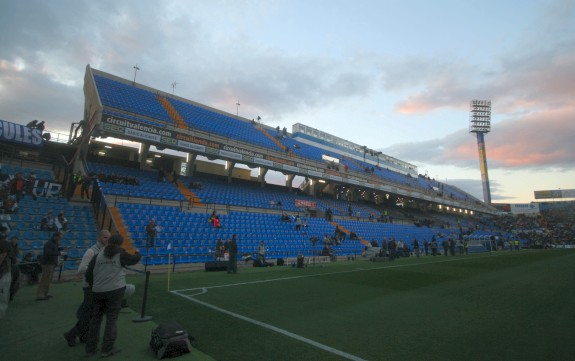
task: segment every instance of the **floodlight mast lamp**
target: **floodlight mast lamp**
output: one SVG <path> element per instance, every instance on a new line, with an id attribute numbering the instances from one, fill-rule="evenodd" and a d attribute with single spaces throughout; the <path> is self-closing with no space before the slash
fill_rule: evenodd
<path id="1" fill-rule="evenodd" d="M 470 127 L 469 129 L 470 133 L 476 133 L 479 156 L 483 190 L 484 202 L 487 204 L 491 204 L 491 198 L 486 155 L 486 149 L 485 145 L 484 134 L 490 132 L 491 128 L 491 100 L 472 100 L 470 103 Z"/>
<path id="2" fill-rule="evenodd" d="M 137 66 L 139 65 L 137 63 L 134 67 L 133 65 L 134 73 L 133 85 L 135 85 L 136 81 L 136 79 L 137 71 L 141 69 Z"/>

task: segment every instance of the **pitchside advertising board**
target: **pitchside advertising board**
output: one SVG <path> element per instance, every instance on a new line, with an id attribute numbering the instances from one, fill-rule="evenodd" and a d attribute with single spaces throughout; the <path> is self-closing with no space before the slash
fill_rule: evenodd
<path id="1" fill-rule="evenodd" d="M 564 190 L 550 190 L 534 191 L 535 200 L 536 199 L 544 199 L 567 198 L 575 198 L 575 189 L 566 189 Z"/>
<path id="2" fill-rule="evenodd" d="M 511 213 L 514 214 L 536 214 L 540 213 L 539 204 L 537 203 L 527 203 L 523 204 L 510 204 Z"/>
<path id="3" fill-rule="evenodd" d="M 35 146 L 39 146 L 43 145 L 44 140 L 42 137 L 42 131 L 38 129 L 34 129 L 21 125 L 1 120 L 0 119 L 0 141 L 6 141 L 11 142 L 18 143 L 22 145 Z"/>
<path id="4" fill-rule="evenodd" d="M 175 149 L 186 152 L 192 152 L 208 156 L 219 156 L 225 158 L 259 165 L 280 170 L 319 176 L 323 176 L 322 173 L 307 169 L 302 169 L 299 165 L 294 162 L 255 152 L 251 150 L 214 141 L 147 124 L 142 123 L 116 116 L 109 115 L 105 113 L 102 115 L 101 127 L 103 131 L 120 135 L 124 138 L 131 139 L 135 141 L 143 141 Z"/>
<path id="5" fill-rule="evenodd" d="M 493 204 L 498 211 L 502 214 L 536 214 L 540 213 L 540 207 L 539 203 L 519 203 L 515 204 L 503 203 L 497 203 Z"/>

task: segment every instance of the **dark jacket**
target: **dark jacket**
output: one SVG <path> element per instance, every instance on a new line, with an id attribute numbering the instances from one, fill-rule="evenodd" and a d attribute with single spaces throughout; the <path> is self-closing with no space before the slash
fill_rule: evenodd
<path id="1" fill-rule="evenodd" d="M 48 265 L 52 264 L 58 266 L 58 257 L 60 254 L 57 241 L 53 237 L 44 244 L 43 255 L 41 260 L 41 264 Z"/>

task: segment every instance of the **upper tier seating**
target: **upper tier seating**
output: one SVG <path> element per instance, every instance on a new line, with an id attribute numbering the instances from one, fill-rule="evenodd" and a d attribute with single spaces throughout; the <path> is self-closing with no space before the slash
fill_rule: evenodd
<path id="1" fill-rule="evenodd" d="M 120 82 L 98 75 L 94 75 L 95 81 L 102 104 L 106 106 L 123 110 L 133 113 L 140 114 L 169 123 L 173 123 L 168 114 L 161 104 L 157 99 L 155 94 L 150 91 Z"/>
<path id="2" fill-rule="evenodd" d="M 256 145 L 276 151 L 282 150 L 270 139 L 257 129 L 250 123 L 188 103 L 175 99 L 169 99 L 169 101 L 174 107 L 190 128 L 200 130 L 236 140 Z"/>

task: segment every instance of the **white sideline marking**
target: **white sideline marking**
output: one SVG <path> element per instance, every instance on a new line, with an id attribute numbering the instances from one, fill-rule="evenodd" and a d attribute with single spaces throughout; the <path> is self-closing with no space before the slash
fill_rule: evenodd
<path id="1" fill-rule="evenodd" d="M 304 278 L 341 274 L 352 273 L 393 268 L 408 267 L 422 265 L 426 265 L 456 261 L 461 260 L 482 258 L 485 257 L 490 257 L 499 256 L 505 254 L 495 254 L 495 255 L 472 257 L 473 258 L 465 257 L 451 258 L 433 262 L 401 264 L 391 265 L 369 268 L 358 268 L 351 270 L 321 273 L 278 278 L 246 282 L 234 283 L 212 286 L 200 287 L 170 291 L 175 293 L 192 291 L 197 290 L 205 290 L 219 288 L 230 287 L 254 284 L 290 280 Z"/>
<path id="2" fill-rule="evenodd" d="M 195 299 L 194 296 L 189 296 L 182 294 L 177 291 L 170 291 L 173 293 L 194 302 L 213 309 L 217 311 L 242 320 L 271 330 L 321 349 L 328 352 L 332 353 L 347 359 L 357 361 L 366 361 L 366 360 L 331 347 L 312 340 L 266 323 L 226 310 L 206 302 Z M 195 295 L 207 293 L 207 288 L 202 288 L 202 292 Z"/>

